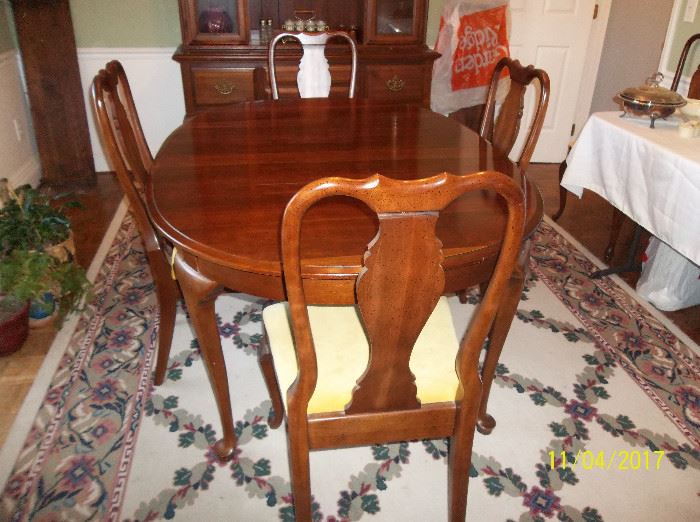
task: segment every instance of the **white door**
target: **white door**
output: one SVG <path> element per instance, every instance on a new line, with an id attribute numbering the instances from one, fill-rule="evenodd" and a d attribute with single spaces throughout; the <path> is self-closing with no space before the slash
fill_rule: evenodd
<path id="1" fill-rule="evenodd" d="M 509 40 L 511 55 L 524 64 L 532 64 L 546 71 L 550 78 L 550 96 L 549 105 L 539 141 L 532 158 L 532 162 L 560 162 L 565 158 L 575 119 L 591 30 L 596 0 L 510 0 L 511 27 Z M 528 90 L 525 118 L 531 117 L 535 96 L 532 88 Z M 513 157 L 518 158 L 525 132 L 520 137 L 513 150 Z M 585 78 L 585 82 L 595 82 L 594 74 Z"/>

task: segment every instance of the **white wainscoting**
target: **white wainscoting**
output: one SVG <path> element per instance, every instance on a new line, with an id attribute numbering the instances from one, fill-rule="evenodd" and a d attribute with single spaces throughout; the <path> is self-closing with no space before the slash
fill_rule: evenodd
<path id="1" fill-rule="evenodd" d="M 117 59 L 121 62 L 127 74 L 145 135 L 154 156 L 169 133 L 182 123 L 185 112 L 182 83 L 179 65 L 172 58 L 175 48 L 78 48 L 78 57 L 81 79 L 85 95 L 91 141 L 95 163 L 95 167 L 98 172 L 111 170 L 105 158 L 96 130 L 94 117 L 90 99 L 90 87 L 95 74 L 111 60 Z"/>
<path id="2" fill-rule="evenodd" d="M 0 116 L 0 172 L 0 178 L 7 178 L 13 187 L 29 183 L 35 186 L 39 183 L 41 173 L 29 113 L 23 88 L 22 76 L 16 50 L 10 50 L 0 54 Z"/>

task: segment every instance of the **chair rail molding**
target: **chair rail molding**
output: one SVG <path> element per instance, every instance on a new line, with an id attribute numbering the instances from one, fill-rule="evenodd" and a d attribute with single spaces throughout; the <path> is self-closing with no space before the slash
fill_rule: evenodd
<path id="1" fill-rule="evenodd" d="M 0 112 L 3 116 L 0 120 L 0 172 L 0 178 L 7 178 L 13 187 L 28 183 L 34 186 L 38 185 L 41 177 L 41 170 L 28 109 L 19 54 L 15 48 L 0 54 Z"/>
<path id="2" fill-rule="evenodd" d="M 135 101 L 148 144 L 152 151 L 156 153 L 167 136 L 182 123 L 185 113 L 183 91 L 179 65 L 171 59 L 176 48 L 159 48 L 78 48 L 78 59 L 81 80 L 88 116 L 88 124 L 93 151 L 96 171 L 101 172 L 111 170 L 106 160 L 95 124 L 95 117 L 91 108 L 89 95 L 91 83 L 95 75 L 108 62 L 115 59 L 121 62 L 129 78 Z"/>

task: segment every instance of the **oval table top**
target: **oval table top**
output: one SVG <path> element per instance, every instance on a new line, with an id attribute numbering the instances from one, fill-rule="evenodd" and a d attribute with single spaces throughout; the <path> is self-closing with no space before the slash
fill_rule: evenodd
<path id="1" fill-rule="evenodd" d="M 526 236 L 532 232 L 542 218 L 542 201 L 538 189 L 514 168 L 514 164 L 469 129 L 455 121 L 418 106 L 389 104 L 368 100 L 331 98 L 247 102 L 206 111 L 185 120 L 165 141 L 155 159 L 147 193 L 152 218 L 157 228 L 176 246 L 198 259 L 198 263 L 279 280 L 270 289 L 261 283 L 259 289 L 237 285 L 233 287 L 262 297 L 281 298 L 280 227 L 284 208 L 292 195 L 308 182 L 328 175 L 362 179 L 376 173 L 399 179 L 424 178 L 446 171 L 456 175 L 492 169 L 519 177 L 527 188 Z M 376 217 L 359 202 L 340 198 L 322 202 L 307 213 L 302 234 L 303 274 L 323 279 L 355 277 L 360 268 L 361 257 L 377 229 Z M 500 243 L 500 231 L 505 224 L 504 205 L 493 193 L 482 191 L 461 197 L 442 213 L 436 229 L 444 247 L 446 271 L 457 260 L 473 263 L 494 257 Z"/>

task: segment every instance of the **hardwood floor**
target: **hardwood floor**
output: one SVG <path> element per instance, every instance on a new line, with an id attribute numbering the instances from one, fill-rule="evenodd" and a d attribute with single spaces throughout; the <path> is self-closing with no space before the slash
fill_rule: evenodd
<path id="1" fill-rule="evenodd" d="M 22 349 L 15 354 L 0 359 L 0 417 L 0 445 L 4 442 L 11 425 L 55 335 L 55 331 L 51 327 L 32 330 L 29 338 Z M 81 210 L 74 211 L 71 216 L 76 239 L 78 262 L 86 268 L 90 263 L 121 199 L 121 192 L 113 175 L 109 173 L 102 173 L 97 176 L 98 181 L 95 187 L 77 195 L 85 207 Z M 595 255 L 602 259 L 607 244 L 612 208 L 605 200 L 587 191 L 581 200 L 569 195 L 565 212 L 559 220 L 559 224 L 568 231 Z M 551 216 L 559 207 L 558 164 L 533 164 L 530 168 L 530 176 L 539 186 L 545 202 L 545 212 Z M 665 314 L 696 342 L 700 344 L 700 305 L 680 311 Z M 631 223 L 625 223 L 621 232 L 613 264 L 617 264 L 623 260 L 632 237 L 633 228 Z M 636 284 L 637 274 L 626 274 L 623 278 L 632 285 Z"/>

